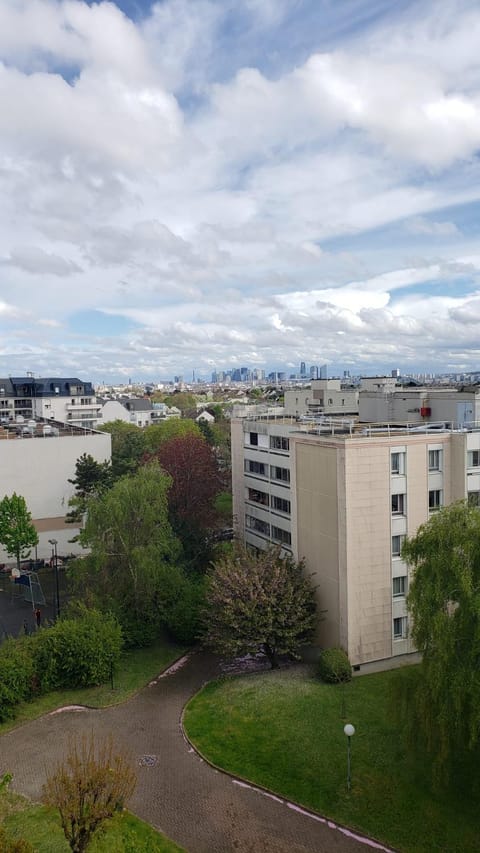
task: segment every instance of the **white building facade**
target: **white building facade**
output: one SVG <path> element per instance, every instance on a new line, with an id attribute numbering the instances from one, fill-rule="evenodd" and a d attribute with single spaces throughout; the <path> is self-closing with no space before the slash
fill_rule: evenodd
<path id="1" fill-rule="evenodd" d="M 56 422 L 53 428 L 49 420 L 49 427 L 54 431 L 44 434 L 43 423 L 38 423 L 36 428 L 26 437 L 18 437 L 15 432 L 0 426 L 0 463 L 2 474 L 0 489 L 0 499 L 15 493 L 24 497 L 39 535 L 39 543 L 34 556 L 41 558 L 49 557 L 52 549 L 47 540 L 54 538 L 58 541 L 58 554 L 80 553 L 82 549 L 76 544 L 69 541 L 79 532 L 78 528 L 64 521 L 69 508 L 69 499 L 74 495 L 74 486 L 67 481 L 74 478 L 77 460 L 84 454 L 89 454 L 98 462 L 108 461 L 111 457 L 111 439 L 110 434 L 66 426 Z M 13 561 L 0 547 L 0 563 Z"/>

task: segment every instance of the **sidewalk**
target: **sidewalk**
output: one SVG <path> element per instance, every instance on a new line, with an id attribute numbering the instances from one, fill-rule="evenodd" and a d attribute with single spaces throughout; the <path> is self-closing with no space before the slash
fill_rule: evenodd
<path id="1" fill-rule="evenodd" d="M 180 728 L 181 713 L 186 702 L 201 686 L 218 673 L 217 659 L 203 653 L 195 653 L 171 673 L 158 678 L 127 703 L 108 709 L 57 712 L 43 717 L 5 735 L 0 738 L 1 772 L 10 771 L 14 774 L 13 788 L 35 800 L 39 799 L 46 771 L 57 763 L 66 750 L 70 735 L 94 732 L 99 735 L 112 734 L 120 747 L 128 752 L 137 765 L 138 786 L 130 807 L 137 815 L 159 829 L 191 853 L 340 853 L 368 853 L 369 847 L 335 829 L 291 808 L 279 798 L 274 798 L 238 783 L 230 777 L 213 769 L 200 758 L 185 741 Z"/>

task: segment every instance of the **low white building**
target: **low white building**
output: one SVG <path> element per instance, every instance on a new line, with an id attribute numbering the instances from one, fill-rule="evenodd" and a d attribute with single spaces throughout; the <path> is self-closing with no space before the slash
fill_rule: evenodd
<path id="1" fill-rule="evenodd" d="M 2 474 L 0 485 L 0 499 L 15 493 L 25 498 L 39 536 L 39 543 L 34 555 L 44 559 L 52 554 L 49 539 L 57 539 L 59 554 L 81 553 L 81 547 L 68 541 L 79 532 L 78 528 L 65 522 L 65 516 L 69 509 L 69 500 L 74 494 L 74 486 L 67 481 L 74 478 L 77 459 L 84 454 L 89 454 L 100 463 L 111 459 L 111 438 L 109 434 L 65 425 L 48 420 L 48 424 L 37 422 L 36 427 L 19 435 L 13 427 L 0 426 L 0 466 Z M 0 563 L 13 561 L 0 546 Z"/>
<path id="2" fill-rule="evenodd" d="M 100 410 L 99 419 L 99 424 L 103 424 L 118 420 L 135 425 L 141 428 L 172 418 L 177 418 L 181 417 L 181 413 L 179 409 L 175 407 L 169 407 L 162 403 L 153 403 L 149 398 L 128 398 L 123 397 L 113 400 L 104 400 Z"/>

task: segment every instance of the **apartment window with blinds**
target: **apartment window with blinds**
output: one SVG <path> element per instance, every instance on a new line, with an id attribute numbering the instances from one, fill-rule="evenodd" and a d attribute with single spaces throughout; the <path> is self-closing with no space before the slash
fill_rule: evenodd
<path id="1" fill-rule="evenodd" d="M 274 450 L 278 450 L 287 451 L 289 450 L 289 439 L 285 437 L 279 436 L 270 436 L 270 448 Z"/>
<path id="2" fill-rule="evenodd" d="M 401 617 L 393 619 L 393 638 L 397 640 L 406 638 L 408 631 L 408 623 L 406 615 L 405 617 Z"/>
<path id="3" fill-rule="evenodd" d="M 290 473 L 289 469 L 277 466 L 270 466 L 270 475 L 272 480 L 280 481 L 286 483 L 290 483 Z"/>
<path id="4" fill-rule="evenodd" d="M 245 460 L 245 471 L 248 473 L 254 474 L 265 477 L 267 476 L 267 468 L 266 464 L 259 462 L 255 460 Z"/>
<path id="5" fill-rule="evenodd" d="M 269 496 L 268 494 L 258 490 L 249 488 L 248 491 L 248 500 L 252 502 L 257 503 L 263 506 L 269 506 Z"/>
<path id="6" fill-rule="evenodd" d="M 407 576 L 401 576 L 393 578 L 392 588 L 393 598 L 403 597 L 406 595 L 407 585 Z"/>
<path id="7" fill-rule="evenodd" d="M 429 471 L 440 471 L 442 458 L 441 459 L 442 452 L 440 449 L 428 450 L 428 465 Z"/>
<path id="8" fill-rule="evenodd" d="M 480 467 L 480 450 L 472 450 L 467 452 L 467 463 L 468 467 Z"/>
<path id="9" fill-rule="evenodd" d="M 405 534 L 399 534 L 392 536 L 392 557 L 397 557 L 401 556 L 402 547 L 406 537 Z"/>
<path id="10" fill-rule="evenodd" d="M 267 537 L 271 536 L 270 535 L 270 524 L 260 519 L 247 515 L 246 514 L 245 519 L 246 528 Z"/>
<path id="11" fill-rule="evenodd" d="M 435 511 L 443 506 L 443 491 L 438 489 L 434 490 L 429 490 L 429 511 Z"/>
<path id="12" fill-rule="evenodd" d="M 405 475 L 405 452 L 391 452 L 391 474 L 396 475 Z"/>
<path id="13" fill-rule="evenodd" d="M 290 532 L 278 527 L 272 525 L 272 540 L 282 544 L 291 545 L 291 536 Z"/>
<path id="14" fill-rule="evenodd" d="M 391 508 L 392 514 L 397 515 L 404 515 L 406 511 L 406 495 L 402 493 L 398 494 L 393 494 L 391 497 Z"/>
<path id="15" fill-rule="evenodd" d="M 273 495 L 272 498 L 272 505 L 271 503 L 273 509 L 286 514 L 290 514 L 291 509 L 291 505 L 290 501 Z"/>

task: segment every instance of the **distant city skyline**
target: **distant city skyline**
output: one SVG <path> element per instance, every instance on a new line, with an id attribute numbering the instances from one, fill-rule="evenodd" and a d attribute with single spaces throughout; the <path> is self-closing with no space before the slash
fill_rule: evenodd
<path id="1" fill-rule="evenodd" d="M 245 365 L 296 374 L 302 360 L 335 373 L 388 372 L 397 363 L 404 373 L 461 372 L 480 368 L 480 212 L 480 6 L 473 0 L 342 0 L 244 0 L 185 0 L 94 2 L 83 0 L 2 0 L 0 7 L 0 319 L 0 373 L 83 374 L 95 381 L 201 375 Z"/>

